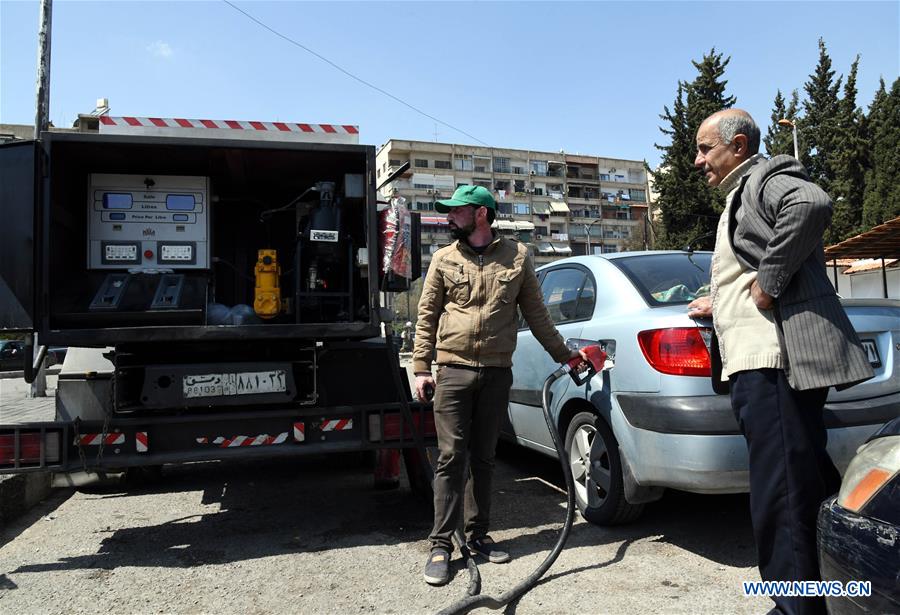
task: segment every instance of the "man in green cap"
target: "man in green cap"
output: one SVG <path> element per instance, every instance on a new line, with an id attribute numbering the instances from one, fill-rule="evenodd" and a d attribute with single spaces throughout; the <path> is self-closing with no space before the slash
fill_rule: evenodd
<path id="1" fill-rule="evenodd" d="M 450 230 L 456 242 L 435 252 L 425 280 L 419 305 L 413 357 L 417 397 L 425 401 L 429 389 L 434 390 L 434 415 L 440 453 L 434 477 L 434 526 L 430 536 L 431 552 L 424 571 L 425 581 L 435 586 L 448 583 L 452 533 L 458 528 L 463 507 L 462 491 L 465 485 L 465 530 L 469 549 L 496 564 L 510 560 L 507 551 L 488 536 L 493 465 L 501 418 L 507 409 L 512 377 L 512 355 L 517 342 L 518 307 L 536 337 L 555 361 L 564 362 L 580 354 L 569 349 L 555 328 L 542 299 L 542 293 L 525 245 L 502 237 L 490 228 L 496 216 L 496 203 L 490 192 L 482 186 L 461 185 L 449 200 L 437 201 L 436 210 L 447 215 Z M 431 365 L 436 351 L 437 381 L 432 378 Z M 465 473 L 467 456 L 470 468 L 467 485 Z"/>

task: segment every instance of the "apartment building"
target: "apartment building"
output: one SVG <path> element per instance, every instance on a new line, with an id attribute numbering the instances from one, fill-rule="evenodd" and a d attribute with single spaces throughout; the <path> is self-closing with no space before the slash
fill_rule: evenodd
<path id="1" fill-rule="evenodd" d="M 422 214 L 422 258 L 424 267 L 436 250 L 452 241 L 447 228 L 446 217 L 434 211 L 435 201 L 450 197 L 458 185 L 475 184 L 491 189 L 498 204 L 498 215 L 494 227 L 501 233 L 531 246 L 537 264 L 543 264 L 566 256 L 614 252 L 645 246 L 649 239 L 647 228 L 648 179 L 643 161 L 538 151 L 391 139 L 379 149 L 376 156 L 376 183 L 380 184 L 408 160 L 411 167 L 382 189 L 382 196 L 404 196 L 410 208 Z"/>

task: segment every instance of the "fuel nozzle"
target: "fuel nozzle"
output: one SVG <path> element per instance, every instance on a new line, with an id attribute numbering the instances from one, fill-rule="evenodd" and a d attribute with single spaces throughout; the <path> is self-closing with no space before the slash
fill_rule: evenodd
<path id="1" fill-rule="evenodd" d="M 582 356 L 574 357 L 561 366 L 560 371 L 563 373 L 568 373 L 577 386 L 581 386 L 595 375 L 602 370 L 607 358 L 607 355 L 600 345 L 591 345 L 580 348 L 587 357 L 587 362 Z M 586 364 L 586 369 L 580 369 Z"/>

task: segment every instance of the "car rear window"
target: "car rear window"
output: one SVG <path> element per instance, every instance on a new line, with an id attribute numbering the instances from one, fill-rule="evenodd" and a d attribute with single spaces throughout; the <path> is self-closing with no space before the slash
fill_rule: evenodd
<path id="1" fill-rule="evenodd" d="M 652 254 L 610 259 L 631 281 L 650 306 L 685 304 L 698 297 L 709 294 L 711 253 Z"/>

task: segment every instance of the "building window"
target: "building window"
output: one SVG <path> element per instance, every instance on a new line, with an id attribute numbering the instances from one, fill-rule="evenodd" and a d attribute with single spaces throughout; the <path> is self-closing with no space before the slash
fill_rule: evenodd
<path id="1" fill-rule="evenodd" d="M 513 174 L 524 175 L 525 171 L 524 167 L 518 166 L 513 166 L 512 169 Z"/>
<path id="2" fill-rule="evenodd" d="M 634 200 L 644 202 L 646 201 L 646 191 L 642 189 L 631 189 L 629 192 L 631 200 Z"/>
<path id="3" fill-rule="evenodd" d="M 434 168 L 439 169 L 450 169 L 451 165 L 450 161 L 436 160 L 434 162 Z"/>
<path id="4" fill-rule="evenodd" d="M 545 176 L 548 174 L 548 163 L 544 161 L 530 161 L 530 167 L 531 171 L 536 175 Z"/>
<path id="5" fill-rule="evenodd" d="M 530 206 L 526 203 L 513 203 L 513 213 L 519 215 L 530 215 Z"/>
<path id="6" fill-rule="evenodd" d="M 423 190 L 434 189 L 434 184 L 424 184 L 416 183 L 412 186 L 416 189 Z"/>
<path id="7" fill-rule="evenodd" d="M 538 235 L 545 236 L 549 233 L 547 227 L 539 226 L 535 226 L 534 232 Z"/>
<path id="8" fill-rule="evenodd" d="M 616 182 L 624 182 L 625 180 L 625 176 L 623 175 L 617 174 L 614 176 Z"/>
<path id="9" fill-rule="evenodd" d="M 610 181 L 610 175 L 607 173 L 602 173 L 599 175 L 599 179 L 602 181 Z"/>
<path id="10" fill-rule="evenodd" d="M 503 214 L 512 214 L 512 204 L 508 203 L 500 202 L 497 209 L 498 213 Z"/>
<path id="11" fill-rule="evenodd" d="M 493 171 L 496 173 L 511 173 L 510 158 L 506 157 L 493 157 Z"/>
<path id="12" fill-rule="evenodd" d="M 525 180 L 514 180 L 514 192 L 518 194 L 520 193 L 525 194 Z"/>
<path id="13" fill-rule="evenodd" d="M 400 166 L 402 163 L 402 161 L 398 159 L 390 159 L 389 162 L 390 166 Z"/>
<path id="14" fill-rule="evenodd" d="M 429 167 L 428 160 L 426 159 L 415 159 L 414 164 L 415 167 L 420 168 L 427 168 Z"/>
<path id="15" fill-rule="evenodd" d="M 543 188 L 535 187 L 534 190 L 533 194 L 536 196 L 543 196 L 544 194 L 544 190 Z"/>
<path id="16" fill-rule="evenodd" d="M 475 166 L 474 169 L 475 172 L 481 173 L 485 173 L 486 171 L 486 167 L 484 166 Z"/>
<path id="17" fill-rule="evenodd" d="M 473 171 L 474 165 L 472 158 L 455 157 L 454 160 L 455 169 L 459 171 Z"/>

